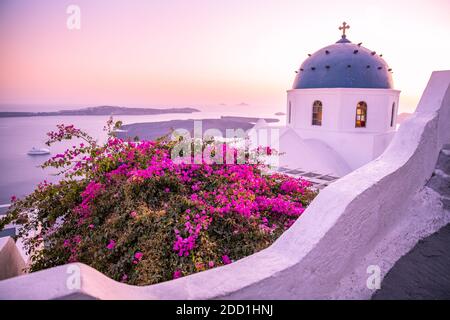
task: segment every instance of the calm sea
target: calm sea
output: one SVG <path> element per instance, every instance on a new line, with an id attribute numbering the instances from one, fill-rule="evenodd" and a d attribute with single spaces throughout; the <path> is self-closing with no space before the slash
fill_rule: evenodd
<path id="1" fill-rule="evenodd" d="M 32 192 L 39 182 L 44 180 L 57 181 L 58 177 L 49 170 L 44 170 L 37 167 L 52 155 L 63 151 L 72 146 L 73 142 L 63 142 L 50 148 L 51 155 L 45 156 L 30 156 L 26 153 L 33 147 L 45 147 L 46 133 L 56 128 L 57 123 L 73 124 L 78 128 L 83 129 L 100 141 L 105 141 L 106 135 L 102 130 L 109 116 L 65 116 L 63 117 L 39 117 L 17 118 L 0 118 L 0 212 L 5 210 L 1 206 L 9 203 L 12 195 L 22 197 Z M 222 115 L 234 115 L 279 118 L 283 121 L 282 117 L 277 117 L 271 112 L 245 113 L 229 110 L 218 112 L 202 112 L 190 114 L 172 114 L 141 116 L 119 116 L 114 120 L 121 120 L 125 124 L 183 119 L 218 118 Z"/>

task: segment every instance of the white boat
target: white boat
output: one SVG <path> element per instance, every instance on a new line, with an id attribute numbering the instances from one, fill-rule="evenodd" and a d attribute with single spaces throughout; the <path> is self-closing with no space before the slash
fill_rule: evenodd
<path id="1" fill-rule="evenodd" d="M 36 148 L 34 147 L 26 154 L 31 155 L 45 155 L 50 154 L 50 150 L 45 148 Z"/>

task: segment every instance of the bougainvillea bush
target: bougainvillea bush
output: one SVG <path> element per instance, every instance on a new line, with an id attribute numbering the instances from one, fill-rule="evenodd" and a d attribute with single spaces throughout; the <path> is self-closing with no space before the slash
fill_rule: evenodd
<path id="1" fill-rule="evenodd" d="M 42 166 L 59 169 L 64 177 L 57 183 L 42 182 L 33 193 L 22 199 L 14 199 L 8 214 L 0 223 L 0 229 L 12 222 L 24 225 L 19 232 L 32 259 L 28 271 L 36 271 L 72 262 L 82 262 L 118 281 L 136 285 L 148 285 L 176 278 L 230 263 L 267 247 L 295 222 L 316 194 L 307 181 L 279 174 L 269 175 L 263 174 L 263 163 L 225 164 L 202 161 L 192 164 L 187 161 L 174 161 L 171 153 L 178 142 L 164 137 L 155 141 L 124 141 L 114 136 L 114 128 L 121 125 L 110 120 L 107 127 L 109 137 L 106 143 L 101 145 L 85 133 L 71 126 L 59 125 L 57 131 L 49 133 L 48 145 L 63 140 L 75 138 L 84 141 L 48 160 Z M 211 148 L 217 152 L 217 141 L 203 142 L 202 148 Z M 246 152 L 246 160 L 250 159 L 251 152 Z"/>

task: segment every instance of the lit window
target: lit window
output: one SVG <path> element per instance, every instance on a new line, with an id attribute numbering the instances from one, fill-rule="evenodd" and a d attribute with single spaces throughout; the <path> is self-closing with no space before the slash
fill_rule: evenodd
<path id="1" fill-rule="evenodd" d="M 319 126 L 323 125 L 322 124 L 322 102 L 317 100 L 313 102 L 312 117 L 312 125 Z"/>
<path id="2" fill-rule="evenodd" d="M 367 117 L 367 106 L 366 102 L 362 101 L 360 101 L 357 105 L 356 112 L 356 116 L 355 127 L 366 127 Z"/>
<path id="3" fill-rule="evenodd" d="M 391 121 L 390 126 L 393 127 L 394 125 L 395 109 L 395 101 L 392 105 L 391 116 Z"/>

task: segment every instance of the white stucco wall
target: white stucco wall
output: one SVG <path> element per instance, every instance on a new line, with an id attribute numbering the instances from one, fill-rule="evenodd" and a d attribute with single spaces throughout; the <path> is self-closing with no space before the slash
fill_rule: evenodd
<path id="1" fill-rule="evenodd" d="M 116 298 L 165 299 L 289 299 L 368 298 L 371 293 L 366 286 L 367 273 L 362 272 L 368 264 L 383 262 L 383 275 L 401 255 L 410 249 L 420 237 L 434 231 L 446 222 L 439 201 L 419 202 L 426 181 L 432 174 L 439 152 L 443 145 L 450 142 L 450 71 L 433 73 L 414 116 L 402 125 L 388 148 L 380 157 L 342 178 L 323 190 L 310 205 L 300 219 L 269 248 L 229 265 L 148 287 L 133 287 L 110 280 L 93 269 L 81 264 L 74 264 L 80 268 L 81 286 L 78 290 L 66 287 L 68 266 L 63 266 L 0 282 L 0 299 L 17 298 L 34 299 L 95 297 L 107 299 Z M 412 210 L 411 205 L 418 202 L 426 209 L 434 210 Z M 435 215 L 433 224 L 424 218 Z M 400 244 L 394 239 L 410 239 Z"/>
<path id="2" fill-rule="evenodd" d="M 362 166 L 380 155 L 386 148 L 390 142 L 395 132 L 395 125 L 398 109 L 400 91 L 389 89 L 365 89 L 343 88 L 329 88 L 325 89 L 296 89 L 288 91 L 288 114 L 291 107 L 291 123 L 287 125 L 295 131 L 303 139 L 317 139 L 323 141 L 345 160 L 350 169 L 345 174 Z M 361 101 L 367 102 L 367 115 L 366 128 L 355 128 L 356 106 Z M 312 125 L 312 113 L 313 103 L 317 100 L 322 101 L 322 126 Z M 297 157 L 291 147 L 281 152 L 292 153 L 292 158 Z M 392 107 L 395 103 L 394 119 L 391 127 Z"/>
<path id="3" fill-rule="evenodd" d="M 7 278 L 15 277 L 22 274 L 25 267 L 25 262 L 21 255 L 21 254 L 13 239 L 10 237 L 2 237 L 0 240 L 0 280 L 9 279 Z"/>
<path id="4" fill-rule="evenodd" d="M 391 127 L 390 124 L 393 102 L 396 106 L 396 115 L 398 111 L 399 95 L 401 91 L 390 89 L 366 89 L 344 88 L 328 88 L 324 89 L 294 89 L 287 92 L 288 106 L 291 101 L 291 121 L 290 126 L 296 129 L 302 129 L 315 130 L 319 132 L 326 131 L 340 132 L 365 133 L 383 133 L 395 130 L 395 126 Z M 356 107 L 359 101 L 365 101 L 367 104 L 367 123 L 365 128 L 355 128 Z M 312 108 L 315 100 L 322 101 L 322 126 L 317 126 L 312 125 Z"/>
<path id="5" fill-rule="evenodd" d="M 302 139 L 316 139 L 321 140 L 337 152 L 347 163 L 350 169 L 344 174 L 346 174 L 354 170 L 371 161 L 377 157 L 384 151 L 391 141 L 395 134 L 395 132 L 378 133 L 379 134 L 360 132 L 362 133 L 341 132 L 323 131 L 319 133 L 317 131 L 305 129 L 299 130 L 294 129 Z M 281 149 L 282 152 L 286 152 L 288 154 L 293 153 L 293 149 L 289 148 L 287 149 Z M 283 145 L 283 141 L 281 141 L 279 145 Z"/>
<path id="6" fill-rule="evenodd" d="M 332 148 L 321 140 L 315 139 L 314 138 L 308 139 L 301 138 L 295 131 L 294 129 L 288 129 L 283 132 L 280 138 L 279 147 L 283 152 L 279 157 L 279 166 L 294 169 L 303 169 L 306 171 L 311 171 L 323 174 L 329 174 L 340 177 L 350 172 L 351 169 L 345 160 Z"/>

